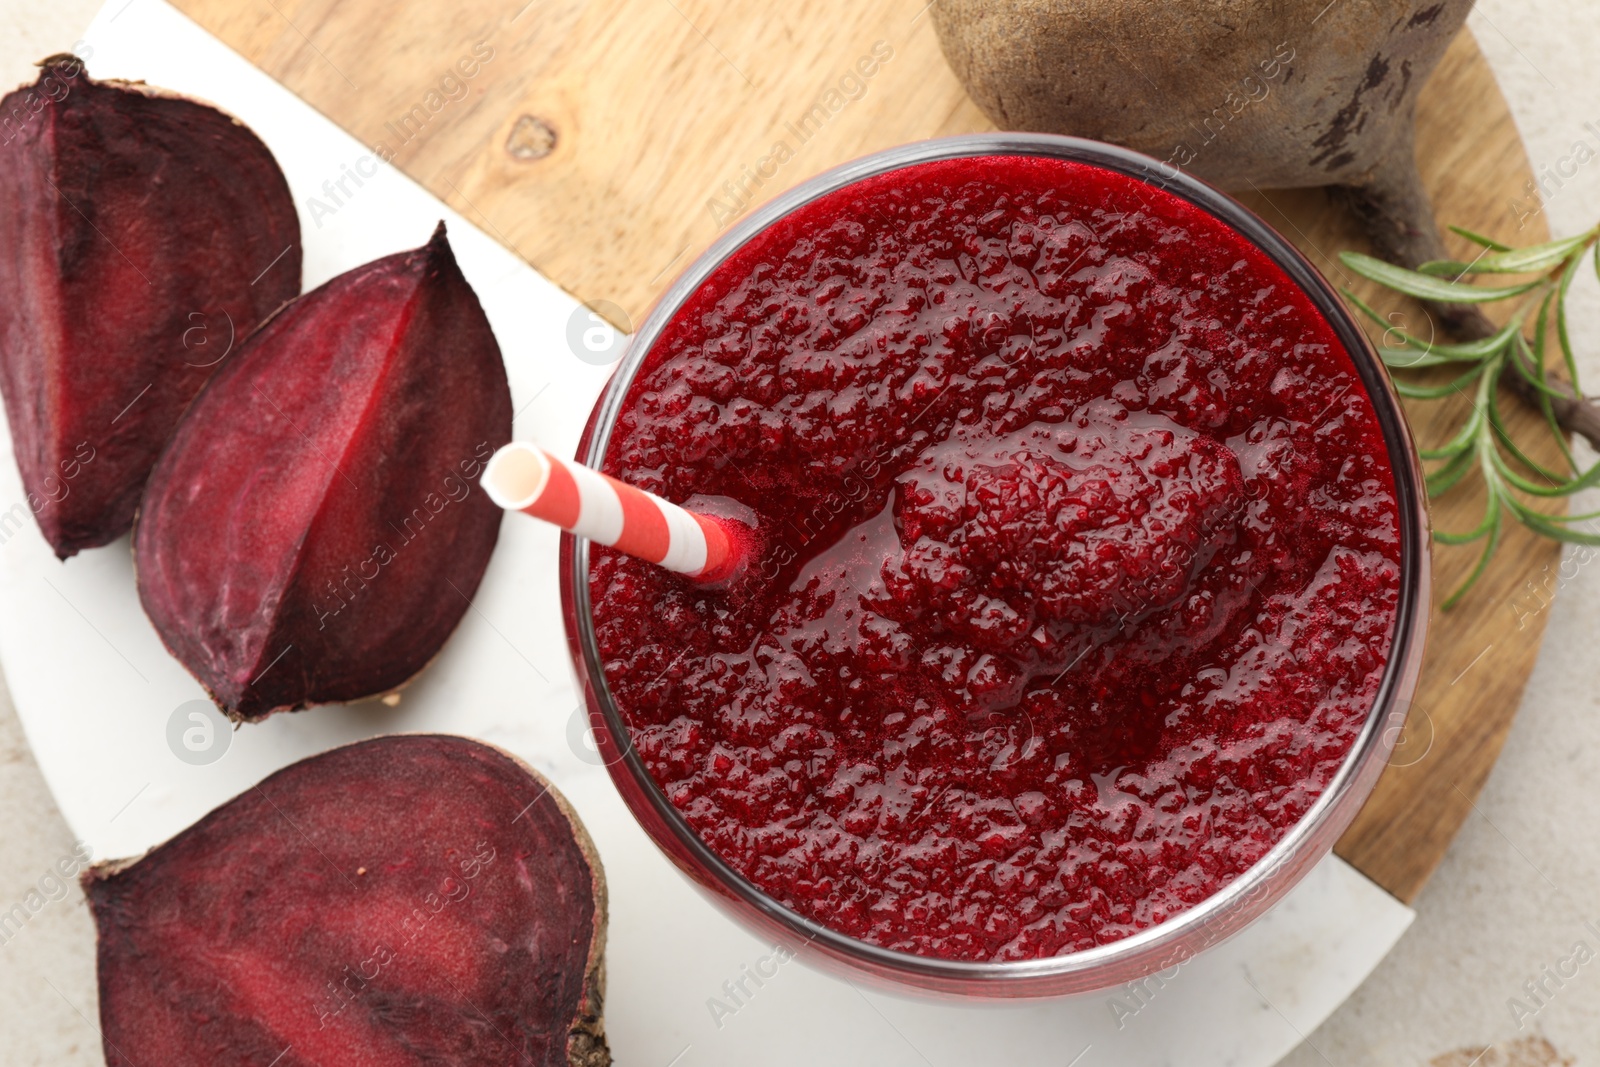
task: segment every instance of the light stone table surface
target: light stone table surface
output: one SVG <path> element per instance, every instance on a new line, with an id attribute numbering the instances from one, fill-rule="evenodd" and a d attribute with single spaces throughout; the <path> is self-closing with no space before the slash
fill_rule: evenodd
<path id="1" fill-rule="evenodd" d="M 1544 650 L 1502 758 L 1470 821 L 1417 905 L 1418 919 L 1393 952 L 1347 1004 L 1283 1062 L 1298 1067 L 1320 1064 L 1426 1064 L 1432 1067 L 1503 1067 L 1600 1061 L 1600 963 L 1558 983 L 1545 975 L 1572 958 L 1579 941 L 1600 951 L 1600 896 L 1600 710 L 1600 666 L 1590 652 L 1600 619 L 1600 568 L 1565 567 Z M 1521 0 L 1486 0 L 1470 22 L 1519 120 L 1536 173 L 1550 166 L 1548 220 L 1555 235 L 1581 231 L 1600 217 L 1600 165 L 1571 167 L 1578 140 L 1600 154 L 1600 72 L 1590 58 L 1600 36 L 1593 0 L 1557 5 Z M 100 1064 L 99 1038 L 75 1005 L 93 1013 L 93 931 L 77 891 L 70 888 L 0 948 L 0 1064 Z M 0 691 L 0 911 L 38 886 L 54 896 L 47 872 L 74 852 L 73 838 L 44 785 L 5 693 Z M 29 80 L 34 59 L 71 47 L 100 5 L 92 0 L 0 0 L 0 87 Z M 1579 353 L 1586 372 L 1600 383 L 1600 294 L 1591 276 L 1575 298 Z M 1535 998 L 1524 986 L 1544 982 Z"/>

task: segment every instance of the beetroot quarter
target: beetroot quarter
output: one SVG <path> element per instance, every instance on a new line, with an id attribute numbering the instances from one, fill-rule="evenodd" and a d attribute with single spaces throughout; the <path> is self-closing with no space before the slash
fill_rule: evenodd
<path id="1" fill-rule="evenodd" d="M 300 229 L 288 185 L 270 151 L 246 126 L 215 108 L 135 83 L 91 81 L 78 58 L 64 54 L 43 61 L 39 79 L 0 100 L 0 381 L 23 487 L 45 539 L 62 559 L 128 532 L 147 476 L 185 409 L 236 342 L 301 288 Z"/>
<path id="2" fill-rule="evenodd" d="M 164 642 L 232 718 L 250 721 L 317 703 L 351 701 L 392 691 L 427 666 L 466 612 L 494 549 L 502 513 L 474 484 L 489 456 L 511 438 L 512 404 L 500 351 L 477 298 L 456 264 L 441 224 L 426 247 L 385 257 L 346 273 L 286 306 L 253 336 L 195 401 L 151 475 L 134 536 L 141 602 Z"/>
<path id="3" fill-rule="evenodd" d="M 98 977 L 103 1045 L 109 1067 L 433 1067 L 604 1067 L 610 1063 L 601 1016 L 606 905 L 603 875 L 591 842 L 576 816 L 549 784 L 508 754 L 466 738 L 405 734 L 365 741 L 301 761 L 273 775 L 140 859 L 96 866 L 82 877 L 98 932 Z"/>

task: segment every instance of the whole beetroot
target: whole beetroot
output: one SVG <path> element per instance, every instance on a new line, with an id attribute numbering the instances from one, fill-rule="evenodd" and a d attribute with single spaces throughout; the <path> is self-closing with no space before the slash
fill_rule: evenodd
<path id="1" fill-rule="evenodd" d="M 277 711 L 385 694 L 404 684 L 430 662 L 467 610 L 495 546 L 502 512 L 473 484 L 490 455 L 511 438 L 511 399 L 500 351 L 476 296 L 455 262 L 442 223 L 426 246 L 360 266 L 289 304 L 251 336 L 189 409 L 151 475 L 135 531 L 135 557 L 141 603 L 167 646 L 235 720 L 257 720 Z"/>
<path id="2" fill-rule="evenodd" d="M 1414 157 L 1414 125 L 1417 95 L 1472 8 L 1472 0 L 1391 0 L 1359 4 L 1309 0 L 1180 0 L 1162 5 L 1120 0 L 937 0 L 930 11 L 946 58 L 974 100 L 1000 128 L 1078 135 L 1124 145 L 1233 191 L 1336 185 L 1356 207 L 1381 257 L 1412 265 L 1445 255 Z"/>
<path id="3" fill-rule="evenodd" d="M 213 107 L 135 83 L 92 81 L 76 56 L 63 55 L 44 60 L 38 81 L 0 100 L 0 382 L 23 486 L 43 534 L 61 559 L 127 533 L 148 473 L 180 417 L 235 342 L 301 288 L 300 231 L 288 186 L 272 154 L 246 126 Z"/>
<path id="4" fill-rule="evenodd" d="M 976 103 L 1001 128 L 1075 135 L 1109 141 L 1155 156 L 1168 174 L 1180 169 L 1232 190 L 1332 186 L 1363 224 L 1378 257 L 1409 267 L 1448 258 L 1416 163 L 1414 135 L 1417 95 L 1472 10 L 1473 0 L 1386 0 L 1346 4 L 1331 0 L 1182 0 L 1161 4 L 1114 0 L 935 0 L 930 10 L 946 59 Z M 1600 448 L 1600 405 L 1559 382 L 1542 391 L 1508 362 L 1500 383 L 1529 403 L 1549 408 L 1560 426 Z M 1447 333 L 1463 341 L 1488 337 L 1497 329 L 1475 305 L 1428 304 L 1428 309 Z"/>
<path id="5" fill-rule="evenodd" d="M 577 817 L 550 785 L 517 760 L 489 746 L 455 736 L 413 735 L 372 739 L 315 756 L 278 772 L 140 859 L 97 865 L 82 876 L 98 934 L 97 965 L 102 1039 L 108 1067 L 328 1067 L 333 1064 L 396 1067 L 606 1067 L 610 1062 L 601 1014 L 606 903 L 604 878 L 593 846 Z"/>

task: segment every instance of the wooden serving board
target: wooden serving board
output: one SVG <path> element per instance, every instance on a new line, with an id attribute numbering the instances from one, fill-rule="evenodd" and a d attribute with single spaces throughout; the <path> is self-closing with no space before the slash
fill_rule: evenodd
<path id="1" fill-rule="evenodd" d="M 923 0 L 863 4 L 824 0 L 782 5 L 701 0 L 468 0 L 446 5 L 408 4 L 403 11 L 379 0 L 176 0 L 196 21 L 509 246 L 557 283 L 631 329 L 674 276 L 744 210 L 822 170 L 873 150 L 927 137 L 991 129 L 942 59 Z M 1337 851 L 1393 895 L 1411 902 L 1443 856 L 1496 759 L 1537 654 L 1559 554 L 1556 546 L 1512 525 L 1489 572 L 1458 609 L 1434 617 L 1419 696 L 1396 757 Z M 1511 204 L 1524 198 L 1530 170 L 1512 120 L 1475 42 L 1463 32 L 1428 85 L 1419 104 L 1419 156 L 1440 218 L 1521 244 L 1546 238 L 1539 215 L 1520 228 Z M 1350 283 L 1333 256 L 1364 243 L 1328 193 L 1253 191 L 1242 199 L 1304 250 L 1337 285 Z M 1461 417 L 1464 399 L 1410 407 L 1413 429 L 1424 446 L 1439 444 Z M 1464 484 L 1433 510 L 1437 529 L 1476 527 L 1482 492 Z M 1435 549 L 1435 601 L 1442 600 L 1472 566 L 1472 549 Z M 1423 313 L 1356 284 L 1361 294 L 1426 336 Z M 1521 410 L 1509 414 L 1518 431 L 1537 428 L 1537 418 Z M 1529 451 L 1553 466 L 1560 455 L 1548 444 Z"/>

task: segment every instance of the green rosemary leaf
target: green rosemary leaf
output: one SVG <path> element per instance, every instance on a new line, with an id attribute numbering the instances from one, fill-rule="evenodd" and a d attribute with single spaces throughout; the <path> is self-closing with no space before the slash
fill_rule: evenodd
<path id="1" fill-rule="evenodd" d="M 1506 347 L 1520 331 L 1523 316 L 1519 312 L 1508 324 L 1495 334 L 1478 340 L 1453 344 L 1432 344 L 1429 348 L 1430 354 L 1439 354 L 1455 360 L 1482 359 L 1494 356 Z"/>
<path id="2" fill-rule="evenodd" d="M 1511 251 L 1511 246 L 1500 243 L 1493 239 L 1462 227 L 1452 225 L 1447 227 L 1453 232 L 1474 243 L 1495 251 Z"/>
<path id="3" fill-rule="evenodd" d="M 1504 328 L 1490 337 L 1466 342 L 1450 343 L 1423 340 L 1401 329 L 1386 319 L 1347 288 L 1343 293 L 1345 297 L 1384 331 L 1384 340 L 1391 335 L 1398 337 L 1406 347 L 1380 346 L 1379 353 L 1404 353 L 1412 351 L 1440 357 L 1442 361 L 1462 362 L 1482 359 L 1495 354 L 1506 345 L 1520 328 L 1522 318 L 1520 314 Z"/>
<path id="4" fill-rule="evenodd" d="M 1475 380 L 1484 370 L 1487 364 L 1481 363 L 1457 378 L 1443 385 L 1426 387 L 1396 380 L 1393 383 L 1397 392 L 1402 396 L 1414 399 L 1438 399 L 1460 392 L 1463 386 Z"/>
<path id="5" fill-rule="evenodd" d="M 1386 367 L 1397 370 L 1423 369 L 1467 360 L 1462 357 L 1450 357 L 1429 352 L 1425 352 L 1410 348 L 1379 348 L 1379 354 Z"/>
<path id="6" fill-rule="evenodd" d="M 1492 533 L 1500 523 L 1502 510 L 1500 498 L 1494 487 L 1499 482 L 1495 480 L 1490 482 L 1490 490 L 1483 519 L 1478 526 L 1469 531 L 1457 533 L 1435 530 L 1433 534 L 1434 539 L 1444 544 L 1461 545 L 1472 543 Z"/>
<path id="7" fill-rule="evenodd" d="M 1600 461 L 1579 474 L 1552 487 L 1527 489 L 1530 494 L 1543 497 L 1554 497 L 1565 496 L 1600 485 Z"/>
<path id="8" fill-rule="evenodd" d="M 1430 302 L 1474 304 L 1532 294 L 1520 302 L 1509 323 L 1487 338 L 1454 344 L 1422 339 L 1396 325 L 1400 315 L 1382 316 L 1353 293 L 1345 292 L 1352 305 L 1384 331 L 1378 351 L 1398 394 L 1416 400 L 1440 399 L 1476 382 L 1472 409 L 1449 441 L 1436 448 L 1418 450 L 1423 459 L 1440 465 L 1425 476 L 1427 494 L 1434 499 L 1455 488 L 1475 466 L 1483 479 L 1486 498 L 1482 520 L 1470 531 L 1434 531 L 1435 541 L 1452 546 L 1483 542 L 1472 571 L 1443 604 L 1446 609 L 1458 603 L 1482 576 L 1499 545 L 1508 517 L 1536 534 L 1565 542 L 1600 546 L 1600 531 L 1573 528 L 1575 523 L 1600 520 L 1600 513 L 1548 515 L 1533 506 L 1533 500 L 1561 498 L 1600 485 L 1600 462 L 1581 469 L 1555 416 L 1554 400 L 1579 395 L 1576 360 L 1570 337 L 1566 297 L 1593 244 L 1595 273 L 1600 277 L 1600 225 L 1582 234 L 1517 249 L 1456 226 L 1451 230 L 1487 250 L 1473 261 L 1434 261 L 1410 271 L 1352 251 L 1340 254 L 1345 267 L 1396 292 Z M 1501 412 L 1500 387 L 1508 373 L 1506 360 L 1532 389 L 1532 397 L 1568 468 L 1559 472 L 1537 462 L 1513 436 Z M 1461 375 L 1440 386 L 1400 380 L 1394 371 L 1445 366 L 1453 363 L 1471 365 Z M 1533 279 L 1508 286 L 1476 286 L 1458 280 L 1468 274 L 1534 274 Z M 1555 382 L 1546 371 L 1552 332 L 1571 384 Z M 1531 338 L 1523 332 L 1525 318 L 1536 311 Z"/>
<path id="9" fill-rule="evenodd" d="M 1578 471 L 1579 465 L 1567 441 L 1565 433 L 1561 428 L 1555 414 L 1549 397 L 1541 393 L 1538 398 L 1541 412 L 1552 435 L 1564 457 L 1570 470 Z"/>
<path id="10" fill-rule="evenodd" d="M 1562 275 L 1555 300 L 1555 313 L 1558 339 L 1567 368 L 1569 379 L 1574 392 L 1581 393 L 1578 370 L 1568 331 L 1566 309 L 1566 296 L 1581 264 L 1582 257 L 1575 255 Z"/>
<path id="11" fill-rule="evenodd" d="M 1490 480 L 1488 484 L 1489 495 L 1486 507 L 1487 540 L 1473 570 L 1463 582 L 1441 605 L 1441 610 L 1448 610 L 1454 607 L 1479 579 L 1498 545 L 1501 536 L 1503 510 L 1500 504 L 1500 495 L 1495 482 Z"/>
<path id="12" fill-rule="evenodd" d="M 1425 263 L 1417 268 L 1419 272 L 1433 276 L 1456 278 L 1464 274 L 1495 274 L 1544 273 L 1562 263 L 1576 250 L 1584 246 L 1593 236 L 1591 232 L 1527 247 L 1487 253 L 1470 262 L 1444 260 Z"/>
<path id="13" fill-rule="evenodd" d="M 1430 498 L 1436 498 L 1442 496 L 1457 484 L 1465 474 L 1473 468 L 1476 455 L 1472 450 L 1465 450 L 1458 454 L 1446 464 L 1425 477 L 1427 491 Z"/>
<path id="14" fill-rule="evenodd" d="M 1566 475 L 1550 470 L 1529 457 L 1514 441 L 1501 418 L 1498 401 L 1499 389 L 1490 390 L 1488 404 L 1488 416 L 1491 426 L 1504 448 L 1529 471 L 1541 478 L 1549 487 L 1559 487 L 1567 484 L 1568 479 Z M 1521 479 L 1500 458 L 1497 451 L 1495 458 L 1503 473 L 1520 487 Z M 1564 495 L 1575 490 L 1545 494 L 1536 489 L 1528 489 L 1541 495 Z"/>
<path id="15" fill-rule="evenodd" d="M 1546 294 L 1546 304 L 1539 309 L 1538 325 L 1534 326 L 1533 345 L 1519 333 L 1512 345 L 1512 358 L 1528 384 L 1544 394 L 1565 400 L 1566 396 L 1561 390 L 1551 386 L 1544 370 L 1544 307 L 1549 306 L 1549 294 Z"/>
<path id="16" fill-rule="evenodd" d="M 1476 286 L 1447 281 L 1393 265 L 1364 254 L 1348 251 L 1340 253 L 1340 260 L 1353 271 L 1397 291 L 1425 300 L 1449 303 L 1479 303 L 1505 299 L 1528 291 L 1543 282 L 1542 277 L 1508 286 Z"/>
<path id="17" fill-rule="evenodd" d="M 1576 471 L 1579 466 L 1555 417 L 1549 389 L 1545 385 L 1545 360 L 1548 312 L 1556 291 L 1547 292 L 1540 306 L 1536 321 L 1535 340 L 1531 353 L 1525 341 L 1521 349 L 1532 356 L 1540 390 L 1538 395 L 1539 405 L 1548 427 L 1571 470 Z"/>
<path id="18" fill-rule="evenodd" d="M 1384 337 L 1393 334 L 1397 336 L 1407 345 L 1420 349 L 1427 349 L 1431 343 L 1415 337 L 1394 325 L 1392 321 L 1385 318 L 1352 291 L 1348 289 L 1342 289 L 1342 295 L 1384 331 Z"/>
<path id="19" fill-rule="evenodd" d="M 1520 522 L 1536 532 L 1552 539 L 1568 543 L 1591 545 L 1600 545 L 1600 533 L 1570 529 L 1555 520 L 1554 516 L 1545 515 L 1515 501 L 1510 501 L 1513 507 L 1514 515 Z"/>
<path id="20" fill-rule="evenodd" d="M 1452 439 L 1438 449 L 1419 449 L 1419 455 L 1425 460 L 1448 460 L 1474 446 L 1483 418 L 1482 411 L 1475 408 L 1474 413 Z"/>
<path id="21" fill-rule="evenodd" d="M 1555 498 L 1568 496 L 1588 486 L 1576 478 L 1558 481 L 1547 479 L 1546 483 L 1542 485 L 1517 473 L 1496 450 L 1491 460 L 1499 474 L 1514 487 L 1528 494 L 1543 498 Z"/>
<path id="22" fill-rule="evenodd" d="M 1400 370 L 1432 366 L 1450 362 L 1478 362 L 1497 355 L 1517 337 L 1521 321 L 1520 316 L 1496 334 L 1479 340 L 1454 344 L 1423 342 L 1403 334 L 1410 347 L 1382 347 L 1379 351 L 1386 364 Z"/>
<path id="23" fill-rule="evenodd" d="M 1546 382 L 1542 367 L 1542 360 L 1536 361 L 1525 339 L 1518 335 L 1514 344 L 1513 363 L 1524 379 L 1533 387 L 1540 392 L 1554 398 L 1564 398 L 1565 394 L 1549 386 Z"/>
<path id="24" fill-rule="evenodd" d="M 1470 272 L 1473 264 L 1465 261 L 1451 260 L 1433 260 L 1418 264 L 1416 271 L 1434 277 L 1454 279 Z"/>
<path id="25" fill-rule="evenodd" d="M 1567 524 L 1578 522 L 1590 522 L 1600 519 L 1600 510 L 1583 513 L 1566 513 L 1556 514 L 1538 513 L 1548 522 Z"/>

